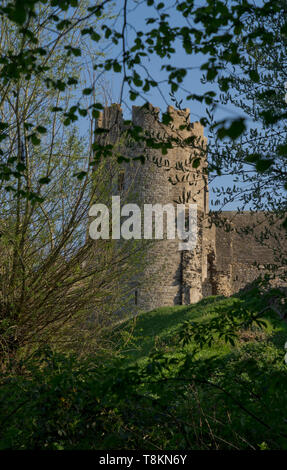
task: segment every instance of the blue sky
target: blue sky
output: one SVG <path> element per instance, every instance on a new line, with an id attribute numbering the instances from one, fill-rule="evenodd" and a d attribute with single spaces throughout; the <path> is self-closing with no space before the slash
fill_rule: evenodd
<path id="1" fill-rule="evenodd" d="M 200 55 L 187 55 L 184 51 L 179 42 L 176 45 L 176 54 L 172 55 L 171 64 L 182 67 L 184 63 L 188 70 L 183 86 L 186 90 L 179 90 L 175 96 L 178 101 L 182 100 L 181 107 L 190 109 L 190 117 L 191 121 L 196 121 L 205 115 L 205 106 L 195 100 L 187 101 L 186 97 L 188 93 L 196 93 L 200 94 L 210 90 L 216 90 L 215 86 L 209 83 L 205 85 L 201 83 L 202 72 L 199 67 L 207 58 Z M 123 95 L 122 106 L 125 118 L 130 120 L 131 114 L 131 109 L 133 105 L 140 105 L 147 101 L 158 107 L 164 112 L 168 105 L 173 105 L 170 95 L 170 90 L 166 81 L 166 75 L 161 69 L 162 65 L 168 63 L 168 59 L 161 59 L 157 56 L 151 56 L 146 59 L 144 64 L 153 78 L 159 83 L 159 89 L 154 88 L 142 98 L 138 98 L 132 103 L 129 98 L 128 86 L 125 87 Z M 155 9 L 147 7 L 145 3 L 139 2 L 137 7 L 137 1 L 131 0 L 127 3 L 130 5 L 128 16 L 128 21 L 130 25 L 128 33 L 128 42 L 127 46 L 131 46 L 134 35 L 134 31 L 146 31 L 146 18 L 155 16 Z M 112 102 L 119 102 L 121 91 L 122 75 L 118 73 L 108 72 L 105 77 L 111 90 Z M 175 4 L 173 0 L 165 1 L 166 7 L 163 11 L 170 14 L 170 21 L 173 26 L 183 26 L 185 20 L 181 16 L 172 5 Z M 236 117 L 244 115 L 239 111 L 229 105 L 228 106 L 219 108 L 216 113 L 217 119 L 221 119 L 229 117 Z M 217 177 L 212 186 L 233 186 L 233 178 L 229 176 Z M 110 54 L 115 57 L 120 53 L 120 49 L 114 46 L 108 50 L 105 43 L 105 50 L 108 58 Z M 224 207 L 225 210 L 233 210 L 237 209 L 237 203 L 233 202 Z M 120 30 L 121 28 L 122 16 L 120 16 L 115 25 Z M 122 7 L 122 0 L 115 2 L 117 9 Z M 213 199 L 212 190 L 210 187 L 210 199 Z M 205 135 L 208 136 L 208 129 L 205 129 Z M 152 28 L 153 24 L 147 27 Z"/>

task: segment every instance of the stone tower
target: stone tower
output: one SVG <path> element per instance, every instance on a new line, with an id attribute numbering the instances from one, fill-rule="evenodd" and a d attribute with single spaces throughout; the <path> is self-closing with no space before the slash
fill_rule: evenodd
<path id="1" fill-rule="evenodd" d="M 208 211 L 208 184 L 206 170 L 206 158 L 203 150 L 206 145 L 203 126 L 198 122 L 190 123 L 189 109 L 177 110 L 169 106 L 166 114 L 172 118 L 169 124 L 165 124 L 161 121 L 159 109 L 149 104 L 142 107 L 133 106 L 131 122 L 124 121 L 120 105 L 113 105 L 104 109 L 97 122 L 97 126 L 109 130 L 105 141 L 117 145 L 119 153 L 130 158 L 130 162 L 119 165 L 118 181 L 113 195 L 122 195 L 127 188 L 133 187 L 128 200 L 140 205 L 147 204 L 173 204 L 175 208 L 179 204 L 197 204 L 197 239 L 196 248 L 191 251 L 179 251 L 179 239 L 152 240 L 148 248 L 145 266 L 141 275 L 135 282 L 134 293 L 134 302 L 140 310 L 150 310 L 156 307 L 194 303 L 203 297 L 202 287 L 206 276 L 206 241 L 205 216 Z M 147 143 L 131 141 L 128 137 L 124 137 L 125 133 L 132 126 L 142 128 Z M 149 148 L 148 141 L 150 137 L 159 142 L 167 142 L 168 152 L 163 155 L 161 149 Z M 145 156 L 145 164 L 131 159 L 139 156 Z"/>

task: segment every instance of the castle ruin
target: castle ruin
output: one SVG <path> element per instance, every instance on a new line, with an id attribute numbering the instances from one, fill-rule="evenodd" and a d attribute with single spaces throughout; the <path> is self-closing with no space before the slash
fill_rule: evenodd
<path id="1" fill-rule="evenodd" d="M 134 303 L 139 310 L 150 310 L 157 307 L 194 303 L 207 296 L 218 294 L 228 296 L 238 291 L 266 272 L 266 265 L 280 264 L 275 254 L 286 246 L 286 231 L 276 228 L 274 237 L 270 236 L 267 220 L 264 213 L 230 211 L 215 215 L 209 209 L 209 199 L 207 161 L 205 149 L 207 142 L 202 125 L 198 122 L 190 123 L 189 109 L 177 110 L 170 106 L 166 112 L 172 119 L 168 124 L 162 122 L 159 109 L 149 104 L 141 107 L 133 106 L 131 122 L 125 121 L 119 104 L 104 108 L 97 122 L 97 127 L 109 130 L 106 140 L 119 148 L 120 153 L 130 158 L 130 162 L 119 165 L 118 179 L 114 195 L 120 195 L 133 184 L 133 202 L 144 204 L 189 204 L 197 204 L 197 247 L 191 251 L 178 251 L 178 239 L 166 239 L 154 241 L 149 248 L 146 263 L 140 278 L 136 280 L 134 288 Z M 142 130 L 145 140 L 133 141 L 123 135 L 131 127 Z M 167 143 L 166 156 L 159 147 L 147 145 L 149 137 L 155 141 Z M 142 155 L 145 159 L 145 164 L 133 159 Z"/>

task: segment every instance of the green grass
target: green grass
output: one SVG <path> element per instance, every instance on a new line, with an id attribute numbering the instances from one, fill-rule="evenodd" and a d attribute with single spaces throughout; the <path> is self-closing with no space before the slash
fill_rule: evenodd
<path id="1" fill-rule="evenodd" d="M 277 314 L 270 310 L 265 311 L 272 294 L 262 295 L 256 290 L 228 298 L 220 297 L 209 297 L 194 305 L 159 308 L 142 314 L 118 327 L 114 332 L 114 338 L 120 351 L 120 367 L 140 366 L 147 369 L 153 362 L 153 353 L 158 353 L 158 357 L 171 359 L 170 366 L 163 366 L 162 371 L 154 368 L 151 377 L 158 385 L 146 385 L 141 389 L 143 393 L 157 399 L 160 404 L 165 407 L 170 405 L 177 420 L 184 422 L 188 432 L 184 438 L 188 445 L 198 449 L 208 448 L 287 449 L 287 429 L 283 418 L 287 405 L 285 390 L 287 383 L 284 345 L 287 340 L 287 323 L 279 318 Z M 234 345 L 227 343 L 216 334 L 211 346 L 205 345 L 193 357 L 190 367 L 182 366 L 188 353 L 194 352 L 196 345 L 193 340 L 184 346 L 179 340 L 179 333 L 185 321 L 201 325 L 207 325 L 219 316 L 242 309 L 255 313 L 264 312 L 262 316 L 266 327 L 253 326 L 240 329 Z M 151 436 L 160 445 L 166 440 L 168 446 L 175 449 L 184 439 L 171 419 L 170 431 L 158 431 L 152 426 Z M 146 421 L 152 420 L 152 415 L 155 411 L 151 410 Z M 167 381 L 160 386 L 162 376 Z"/>
<path id="2" fill-rule="evenodd" d="M 141 362 L 146 360 L 150 353 L 157 351 L 162 351 L 167 353 L 178 354 L 192 350 L 195 347 L 193 341 L 188 345 L 183 347 L 178 340 L 178 333 L 181 326 L 185 321 L 204 323 L 209 321 L 218 315 L 218 311 L 223 313 L 240 305 L 249 308 L 254 305 L 255 300 L 258 304 L 259 310 L 262 306 L 259 300 L 251 296 L 234 296 L 227 298 L 219 296 L 214 296 L 206 298 L 196 304 L 185 306 L 164 307 L 156 309 L 150 312 L 140 314 L 135 318 L 124 323 L 113 332 L 114 339 L 118 338 L 118 345 L 121 350 L 122 356 L 125 362 L 131 364 L 137 361 Z M 269 338 L 280 348 L 284 347 L 284 343 L 287 339 L 287 323 L 281 320 L 274 314 L 269 312 L 268 316 L 263 317 L 267 327 L 263 330 Z M 211 347 L 205 346 L 197 355 L 198 360 L 214 356 L 223 356 L 231 352 L 233 348 L 222 340 L 216 339 Z M 239 346 L 238 340 L 235 345 Z"/>
<path id="3" fill-rule="evenodd" d="M 287 429 L 285 417 L 287 406 L 287 367 L 284 361 L 284 345 L 287 339 L 287 323 L 265 308 L 271 298 L 256 290 L 229 298 L 209 297 L 194 305 L 159 308 L 142 314 L 106 331 L 105 335 L 110 345 L 110 351 L 82 359 L 66 353 L 57 353 L 49 348 L 38 356 L 25 363 L 21 373 L 3 375 L 0 390 L 0 449 L 144 449 L 154 450 L 205 449 L 287 449 Z M 264 311 L 266 328 L 251 327 L 240 329 L 234 345 L 227 343 L 215 333 L 210 347 L 205 344 L 200 350 L 194 340 L 182 345 L 180 333 L 187 326 L 186 322 L 209 328 L 215 320 L 228 318 L 242 310 L 254 313 Z"/>

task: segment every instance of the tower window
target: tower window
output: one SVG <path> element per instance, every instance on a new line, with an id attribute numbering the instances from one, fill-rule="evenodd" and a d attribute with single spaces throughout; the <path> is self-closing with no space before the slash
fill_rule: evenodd
<path id="1" fill-rule="evenodd" d="M 124 180 L 125 174 L 124 170 L 119 170 L 118 177 L 118 191 L 122 191 L 124 188 Z"/>

